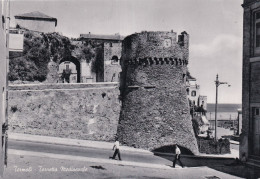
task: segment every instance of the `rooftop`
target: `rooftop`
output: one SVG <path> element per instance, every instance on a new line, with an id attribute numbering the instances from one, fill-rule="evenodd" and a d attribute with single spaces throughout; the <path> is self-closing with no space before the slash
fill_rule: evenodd
<path id="1" fill-rule="evenodd" d="M 55 21 L 55 26 L 57 26 L 57 19 L 53 17 L 51 17 L 45 14 L 38 11 L 33 11 L 35 12 L 26 13 L 13 16 L 16 18 L 14 19 L 29 19 L 40 20 L 44 20 Z"/>
<path id="2" fill-rule="evenodd" d="M 119 35 L 121 34 L 109 35 L 104 35 L 94 34 L 88 33 L 90 34 L 80 34 L 80 38 L 90 39 L 94 39 L 109 40 L 117 40 L 121 41 L 125 38 L 122 36 Z"/>

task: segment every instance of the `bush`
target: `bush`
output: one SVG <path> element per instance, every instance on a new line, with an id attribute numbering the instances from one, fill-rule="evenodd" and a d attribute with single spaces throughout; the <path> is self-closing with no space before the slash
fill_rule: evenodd
<path id="1" fill-rule="evenodd" d="M 213 154 L 225 154 L 230 153 L 230 143 L 228 139 L 220 139 L 217 141 L 216 141 L 213 139 L 208 139 L 200 137 L 197 137 L 197 141 L 200 153 Z"/>
<path id="2" fill-rule="evenodd" d="M 24 48 L 23 52 L 20 57 L 15 56 L 15 58 L 11 59 L 9 64 L 10 68 L 9 79 L 10 81 L 14 81 L 18 80 L 23 81 L 41 81 L 39 82 L 45 81 L 48 73 L 48 64 L 52 55 L 56 62 L 63 59 L 69 59 L 71 56 L 71 52 L 74 48 L 69 39 L 68 38 L 57 33 L 50 33 L 46 34 L 29 31 L 25 31 L 24 36 Z"/>

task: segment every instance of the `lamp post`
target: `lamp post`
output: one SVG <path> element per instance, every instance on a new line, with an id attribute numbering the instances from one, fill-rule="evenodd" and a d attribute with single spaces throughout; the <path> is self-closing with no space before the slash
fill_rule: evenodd
<path id="1" fill-rule="evenodd" d="M 242 109 L 238 109 L 237 111 L 238 111 L 237 124 L 237 130 L 236 135 L 239 135 L 239 126 L 240 128 L 239 123 L 239 115 L 242 114 Z"/>
<path id="2" fill-rule="evenodd" d="M 215 80 L 216 88 L 216 96 L 215 111 L 215 140 L 217 140 L 217 112 L 218 98 L 218 86 L 220 86 L 222 84 L 228 84 L 228 87 L 232 86 L 230 85 L 226 82 L 220 82 L 218 79 L 218 73 L 216 76 L 216 82 Z"/>

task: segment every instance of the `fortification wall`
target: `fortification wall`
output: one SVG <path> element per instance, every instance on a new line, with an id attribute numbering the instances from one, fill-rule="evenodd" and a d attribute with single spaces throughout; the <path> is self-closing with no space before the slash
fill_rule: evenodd
<path id="1" fill-rule="evenodd" d="M 120 109 L 120 103 L 118 99 L 119 92 L 118 83 L 102 83 L 100 84 L 64 84 L 20 85 L 10 86 L 9 97 L 9 131 L 13 132 L 40 135 L 68 138 L 84 139 L 103 141 L 113 141 L 117 131 L 117 127 Z"/>
<path id="2" fill-rule="evenodd" d="M 188 59 L 188 34 L 184 32 L 177 43 L 176 38 L 176 33 L 172 32 L 143 32 L 139 34 L 134 34 L 125 38 L 123 43 L 121 84 L 120 86 L 122 101 L 122 109 L 119 122 L 118 131 L 119 140 L 126 145 L 149 149 L 156 149 L 168 145 L 178 144 L 190 150 L 194 154 L 198 153 L 198 149 L 192 126 L 192 123 L 190 118 L 188 101 L 186 91 L 186 75 Z"/>

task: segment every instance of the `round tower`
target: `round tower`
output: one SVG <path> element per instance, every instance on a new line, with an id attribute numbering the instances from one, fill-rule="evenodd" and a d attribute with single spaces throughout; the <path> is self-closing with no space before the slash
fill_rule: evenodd
<path id="1" fill-rule="evenodd" d="M 188 149 L 194 154 L 198 153 L 197 143 L 194 135 L 187 96 L 186 87 L 186 76 L 189 52 L 189 36 L 185 31 L 178 36 L 174 31 L 169 32 L 142 32 L 127 36 L 123 42 L 122 58 L 121 62 L 122 70 L 120 85 L 122 103 L 122 107 L 118 129 L 118 137 L 121 142 L 129 146 L 133 146 L 139 148 L 154 149 L 169 145 L 177 144 Z"/>

